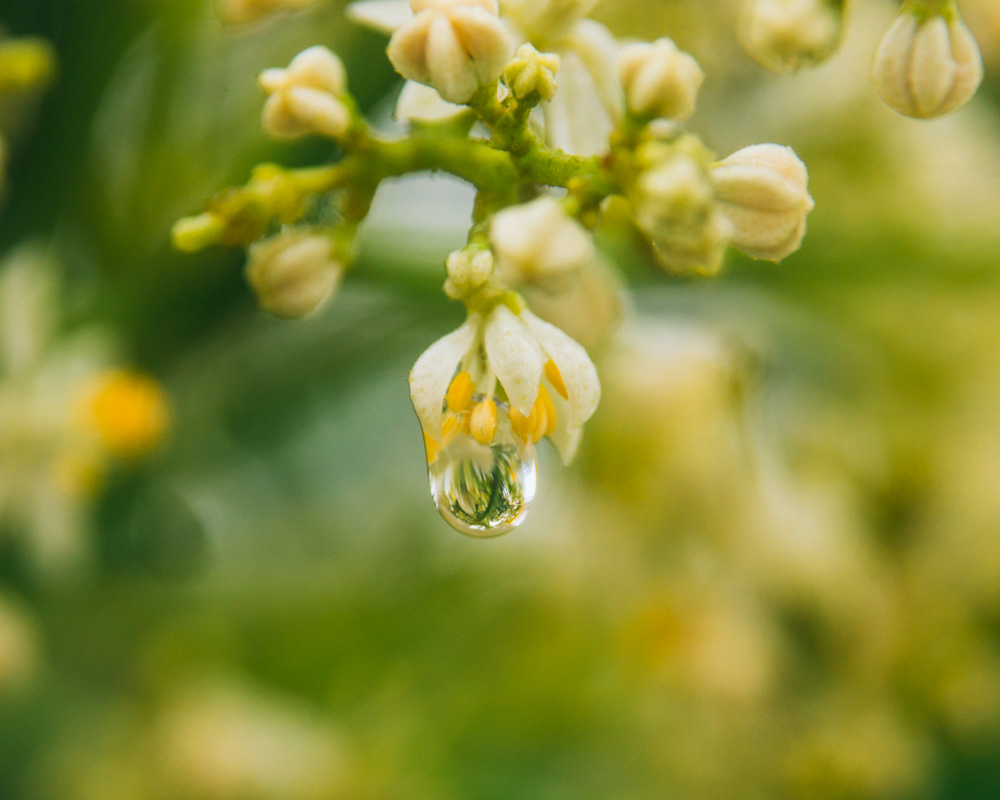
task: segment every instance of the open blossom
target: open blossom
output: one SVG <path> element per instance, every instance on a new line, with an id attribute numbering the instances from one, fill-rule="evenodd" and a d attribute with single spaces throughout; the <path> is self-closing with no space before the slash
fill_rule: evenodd
<path id="1" fill-rule="evenodd" d="M 562 278 L 596 256 L 592 237 L 579 223 L 568 215 L 558 200 L 550 196 L 544 196 L 528 203 L 506 209 L 495 215 L 490 228 L 490 240 L 499 263 L 501 274 L 511 283 L 536 283 Z"/>
<path id="2" fill-rule="evenodd" d="M 340 59 L 325 47 L 314 46 L 298 54 L 285 69 L 268 69 L 261 74 L 259 82 L 269 96 L 263 111 L 262 125 L 266 133 L 276 139 L 292 139 L 309 135 L 323 135 L 335 138 L 343 136 L 350 127 L 351 117 L 349 110 L 339 97 L 346 91 L 346 71 Z"/>
<path id="3" fill-rule="evenodd" d="M 525 310 L 517 314 L 501 302 L 485 315 L 471 313 L 465 324 L 430 347 L 415 364 L 410 375 L 410 396 L 423 429 L 429 464 L 458 439 L 488 447 L 502 428 L 507 428 L 524 447 L 548 436 L 566 464 L 571 460 L 578 446 L 582 426 L 596 409 L 600 396 L 600 385 L 595 368 L 585 350 L 562 331 Z"/>
<path id="4" fill-rule="evenodd" d="M 470 100 L 477 89 L 498 79 L 511 53 L 510 35 L 498 17 L 496 0 L 411 0 L 410 6 L 415 15 L 395 31 L 390 41 L 388 55 L 396 70 L 406 78 L 434 87 L 445 100 L 455 103 L 464 103 Z"/>
<path id="5" fill-rule="evenodd" d="M 790 148 L 774 144 L 761 144 L 745 148 L 729 156 L 712 170 L 711 176 L 722 212 L 731 225 L 730 242 L 751 257 L 778 262 L 798 249 L 805 234 L 807 216 L 815 205 L 807 189 L 808 175 L 806 166 Z"/>
<path id="6" fill-rule="evenodd" d="M 343 274 L 343 267 L 332 255 L 332 242 L 327 235 L 292 229 L 269 239 L 261 240 L 250 247 L 246 271 L 248 280 L 254 291 L 263 310 L 283 318 L 299 318 L 315 310 L 331 297 Z"/>
<path id="7" fill-rule="evenodd" d="M 671 39 L 663 38 L 651 43 L 635 43 L 623 47 L 618 62 L 619 75 L 624 89 L 627 108 L 632 113 L 642 117 L 657 117 L 681 121 L 690 117 L 694 111 L 698 92 L 704 79 L 704 73 L 693 57 L 680 51 Z"/>
<path id="8" fill-rule="evenodd" d="M 830 0 L 746 0 L 740 34 L 740 38 L 744 49 L 753 59 L 766 68 L 778 73 L 791 71 L 822 62 L 831 56 L 840 45 L 843 31 L 843 8 Z"/>
<path id="9" fill-rule="evenodd" d="M 884 36 L 877 51 L 873 68 L 873 76 L 877 90 L 886 104 L 900 113 L 916 118 L 934 118 L 962 107 L 975 93 L 983 77 L 983 63 L 977 44 L 965 24 L 957 17 L 949 21 L 938 15 L 922 21 L 905 9 L 899 13 Z"/>
<path id="10" fill-rule="evenodd" d="M 609 135 L 623 112 L 622 92 L 617 73 L 618 41 L 602 24 L 585 18 L 597 0 L 503 0 L 500 4 L 501 19 L 512 33 L 514 43 L 530 43 L 540 50 L 559 57 L 559 72 L 557 85 L 551 99 L 542 101 L 538 121 L 547 144 L 581 155 L 599 154 L 607 151 Z M 361 0 L 350 5 L 347 12 L 354 20 L 387 33 L 395 33 L 415 17 L 406 0 Z M 434 105 L 424 96 L 418 105 L 412 102 L 414 96 L 405 89 L 395 113 L 399 119 L 438 120 L 460 113 L 462 108 L 446 102 L 447 96 Z"/>

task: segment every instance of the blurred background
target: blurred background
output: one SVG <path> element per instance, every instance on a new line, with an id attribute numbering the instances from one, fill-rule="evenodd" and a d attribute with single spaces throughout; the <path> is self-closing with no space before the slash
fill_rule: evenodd
<path id="1" fill-rule="evenodd" d="M 631 289 L 625 322 L 616 333 L 590 344 L 606 393 L 572 469 L 542 452 L 539 495 L 527 524 L 498 541 L 465 540 L 442 522 L 428 496 L 421 436 L 406 393 L 406 372 L 422 350 L 461 320 L 441 291 L 443 256 L 464 242 L 471 193 L 446 179 L 411 178 L 381 189 L 356 266 L 334 304 L 302 323 L 279 322 L 258 312 L 242 275 L 243 254 L 218 250 L 190 257 L 170 251 L 169 226 L 262 160 L 308 164 L 330 157 L 326 144 L 272 145 L 260 130 L 256 74 L 319 42 L 347 62 L 352 89 L 374 119 L 388 121 L 398 83 L 384 55 L 385 38 L 345 22 L 341 0 L 245 26 L 222 26 L 208 0 L 0 0 L 6 34 L 47 39 L 59 61 L 45 91 L 7 91 L 0 102 L 7 162 L 0 236 L 0 798 L 12 800 L 409 800 L 803 798 L 1000 798 L 1000 13 L 994 0 L 966 0 L 960 5 L 987 61 L 987 80 L 970 107 L 938 122 L 907 121 L 880 104 L 868 77 L 871 55 L 895 4 L 858 2 L 843 52 L 819 69 L 788 78 L 765 73 L 738 50 L 735 5 L 727 0 L 604 0 L 594 14 L 621 36 L 670 36 L 698 57 L 709 76 L 692 126 L 720 156 L 757 141 L 791 144 L 809 165 L 816 206 L 803 250 L 778 266 L 733 256 L 718 280 L 668 279 L 633 238 L 607 231 L 601 244 Z M 592 313 L 613 315 L 597 296 Z"/>

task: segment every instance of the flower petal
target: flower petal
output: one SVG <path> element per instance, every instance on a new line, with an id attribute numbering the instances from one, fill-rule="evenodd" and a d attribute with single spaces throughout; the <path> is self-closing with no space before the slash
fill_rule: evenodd
<path id="1" fill-rule="evenodd" d="M 458 366 L 475 342 L 481 318 L 473 313 L 461 327 L 436 342 L 422 354 L 410 372 L 409 381 L 411 401 L 424 431 L 437 441 L 442 439 L 442 411 L 445 394 Z"/>
<path id="2" fill-rule="evenodd" d="M 385 33 L 392 33 L 403 24 L 413 17 L 408 0 L 363 0 L 363 2 L 356 2 L 349 5 L 346 10 L 347 17 L 355 22 Z"/>
<path id="3" fill-rule="evenodd" d="M 555 326 L 542 320 L 526 310 L 522 315 L 524 322 L 537 339 L 545 353 L 558 367 L 569 395 L 569 418 L 566 423 L 569 428 L 578 428 L 594 413 L 600 401 L 601 389 L 596 369 L 584 348 Z"/>
<path id="4" fill-rule="evenodd" d="M 487 320 L 484 335 L 486 354 L 490 367 L 503 387 L 511 403 L 524 414 L 528 415 L 535 401 L 544 366 L 543 356 L 535 337 L 522 320 L 504 305 L 499 305 L 491 313 Z"/>
<path id="5" fill-rule="evenodd" d="M 442 122 L 468 112 L 467 108 L 449 102 L 443 99 L 434 88 L 414 81 L 406 81 L 401 91 L 395 109 L 395 117 L 399 120 L 422 123 L 433 123 Z"/>

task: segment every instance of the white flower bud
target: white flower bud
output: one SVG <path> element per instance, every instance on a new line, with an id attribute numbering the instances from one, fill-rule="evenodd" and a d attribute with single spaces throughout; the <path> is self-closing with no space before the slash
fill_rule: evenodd
<path id="1" fill-rule="evenodd" d="M 504 69 L 504 80 L 516 99 L 522 100 L 535 95 L 539 100 L 549 101 L 554 97 L 557 87 L 556 75 L 560 66 L 559 56 L 551 53 L 541 53 L 530 44 L 525 44 L 518 48 L 515 58 Z"/>
<path id="2" fill-rule="evenodd" d="M 730 242 L 752 258 L 779 261 L 799 248 L 805 232 L 807 216 L 815 205 L 807 190 L 808 176 L 806 166 L 790 148 L 774 144 L 761 144 L 745 148 L 724 159 L 711 173 L 721 210 L 732 226 Z"/>
<path id="3" fill-rule="evenodd" d="M 291 230 L 254 244 L 249 248 L 246 272 L 248 281 L 256 294 L 261 308 L 277 316 L 291 319 L 303 317 L 328 300 L 342 276 L 343 267 L 332 255 L 332 244 L 329 237 L 303 230 Z"/>
<path id="4" fill-rule="evenodd" d="M 511 52 L 511 37 L 505 25 L 499 19 L 495 0 L 410 0 L 415 15 L 394 33 L 388 47 L 388 55 L 397 71 L 406 78 L 434 87 L 445 100 L 455 103 L 467 103 L 480 86 L 488 84 L 499 78 Z"/>
<path id="5" fill-rule="evenodd" d="M 337 56 L 324 47 L 317 46 L 308 49 L 297 55 L 286 69 L 268 69 L 261 74 L 259 81 L 262 87 L 270 96 L 264 107 L 262 125 L 266 133 L 276 139 L 291 139 L 309 135 L 323 135 L 338 139 L 348 131 L 351 121 L 350 111 L 338 97 L 346 91 L 346 74 L 343 64 Z"/>
<path id="6" fill-rule="evenodd" d="M 592 237 L 582 226 L 567 214 L 558 200 L 550 196 L 544 196 L 531 202 L 503 210 L 494 217 L 490 231 L 490 241 L 497 256 L 501 272 L 507 280 L 513 283 L 536 283 L 565 276 L 593 258 L 595 253 Z"/>
<path id="7" fill-rule="evenodd" d="M 494 271 L 494 259 L 490 250 L 465 248 L 451 253 L 446 261 L 446 268 L 449 279 L 449 283 L 446 288 L 450 296 L 457 299 L 467 296 L 487 283 Z"/>
<path id="8" fill-rule="evenodd" d="M 638 116 L 651 118 L 656 117 L 677 120 L 687 119 L 693 114 L 698 92 L 704 79 L 704 73 L 693 57 L 680 51 L 671 39 L 662 38 L 652 43 L 638 43 L 625 46 L 620 53 L 618 64 L 619 75 L 624 91 L 628 110 Z"/>
<path id="9" fill-rule="evenodd" d="M 901 11 L 889 27 L 877 51 L 873 68 L 873 76 L 877 90 L 885 103 L 898 112 L 912 117 L 931 118 L 946 114 L 963 106 L 975 93 L 983 77 L 983 63 L 977 44 L 966 26 L 957 16 L 949 22 L 939 15 L 921 21 L 910 11 Z"/>
<path id="10" fill-rule="evenodd" d="M 746 53 L 765 68 L 778 73 L 791 71 L 822 62 L 831 56 L 840 46 L 843 29 L 843 9 L 831 0 L 746 0 L 740 32 L 740 40 Z"/>
<path id="11" fill-rule="evenodd" d="M 670 270 L 713 274 L 720 268 L 730 230 L 728 223 L 716 207 L 713 188 L 705 166 L 696 158 L 684 152 L 676 152 L 669 155 L 642 173 L 629 195 L 638 225 L 650 238 L 661 261 Z"/>

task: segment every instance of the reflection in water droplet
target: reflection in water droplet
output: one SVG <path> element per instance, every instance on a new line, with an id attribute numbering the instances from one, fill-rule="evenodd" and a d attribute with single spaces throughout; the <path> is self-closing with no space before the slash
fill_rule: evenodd
<path id="1" fill-rule="evenodd" d="M 537 470 L 533 447 L 529 442 L 526 446 L 510 437 L 498 437 L 491 446 L 482 446 L 468 435 L 459 435 L 441 451 L 429 468 L 431 492 L 440 513 L 449 524 L 461 533 L 478 538 L 495 537 L 508 532 L 524 521 L 535 495 Z"/>

